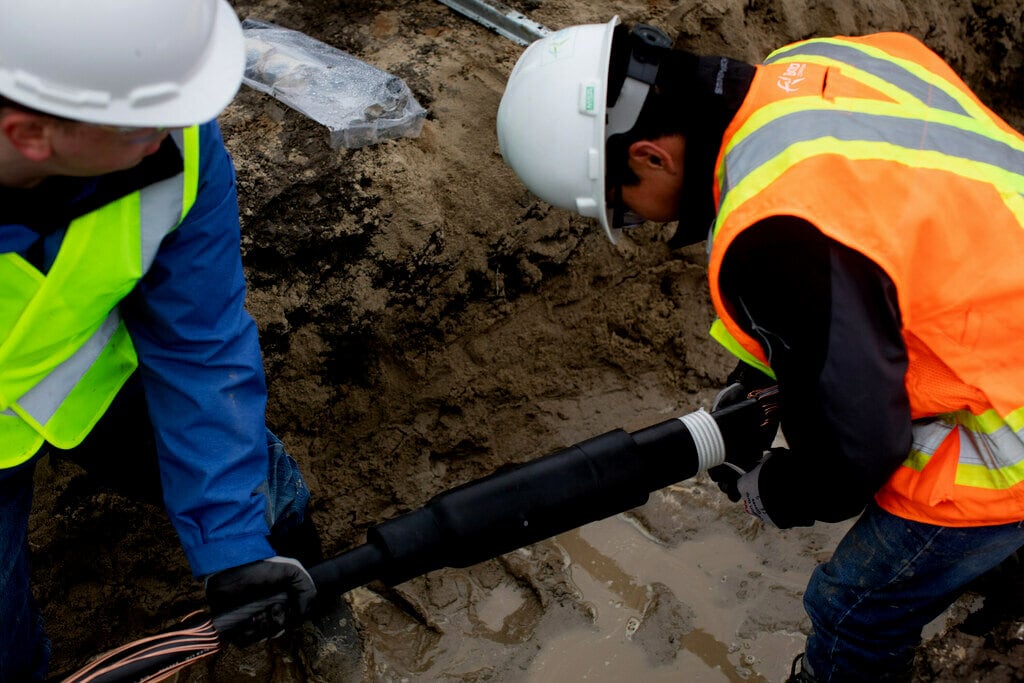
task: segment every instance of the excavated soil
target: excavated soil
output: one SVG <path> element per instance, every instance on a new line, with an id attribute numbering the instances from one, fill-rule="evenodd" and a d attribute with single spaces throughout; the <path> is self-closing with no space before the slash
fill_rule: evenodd
<path id="1" fill-rule="evenodd" d="M 273 98 L 245 87 L 220 120 L 237 168 L 250 310 L 260 326 L 270 393 L 268 421 L 305 470 L 313 494 L 312 513 L 331 555 L 361 544 L 368 528 L 418 506 L 444 489 L 615 428 L 630 431 L 707 406 L 733 363 L 705 336 L 710 320 L 702 245 L 674 251 L 666 244 L 675 226 L 646 227 L 613 248 L 594 225 L 536 201 L 501 162 L 493 122 L 505 79 L 522 48 L 433 0 L 235 0 L 237 13 L 299 30 L 403 79 L 429 113 L 421 134 L 352 150 L 331 150 L 326 129 Z M 782 681 L 808 627 L 799 599 L 813 564 L 827 558 L 846 524 L 781 532 L 760 528 L 701 476 L 655 493 L 644 507 L 466 569 L 443 569 L 390 588 L 375 583 L 349 592 L 335 610 L 332 630 L 324 621 L 267 644 L 227 652 L 180 675 L 182 681 L 521 681 L 601 680 Z M 161 509 L 103 485 L 68 461 L 42 462 L 31 532 L 36 587 L 54 645 L 53 670 L 64 670 L 97 652 L 171 624 L 204 602 Z M 806 0 L 596 0 L 524 0 L 517 8 L 548 28 L 620 18 L 658 24 L 690 49 L 756 61 L 780 44 L 812 36 L 900 30 L 919 36 L 950 62 L 984 99 L 1019 129 L 1024 127 L 1024 12 L 1018 0 L 853 0 L 841 4 Z M 919 681 L 1008 681 L 1024 679 L 1024 627 L 1012 566 L 930 626 L 918 668 Z"/>

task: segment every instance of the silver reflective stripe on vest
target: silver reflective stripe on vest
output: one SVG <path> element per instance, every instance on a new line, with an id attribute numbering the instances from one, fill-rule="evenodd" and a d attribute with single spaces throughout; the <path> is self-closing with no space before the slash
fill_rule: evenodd
<path id="1" fill-rule="evenodd" d="M 964 465 L 981 466 L 989 470 L 1003 470 L 1024 462 L 1024 433 L 1016 433 L 1005 423 L 993 432 L 985 433 L 969 429 L 966 425 L 952 421 L 955 416 L 945 416 L 951 420 L 938 420 L 915 424 L 913 428 L 913 451 L 929 457 L 933 455 L 954 428 L 958 429 L 960 434 L 959 453 L 959 464 Z"/>
<path id="2" fill-rule="evenodd" d="M 19 398 L 17 402 L 19 406 L 41 424 L 48 422 L 66 396 L 84 375 L 99 356 L 119 326 L 121 319 L 116 308 L 108 316 L 101 326 L 76 353 L 59 365 L 30 390 Z"/>
<path id="3" fill-rule="evenodd" d="M 959 460 L 961 464 L 970 465 L 980 465 L 990 469 L 1001 469 L 1014 466 L 1024 461 L 1024 444 L 1021 440 L 1021 436 L 1015 433 L 1006 425 L 991 433 L 981 433 L 971 430 L 961 425 L 960 453 Z"/>
<path id="4" fill-rule="evenodd" d="M 913 96 L 926 106 L 956 114 L 967 115 L 967 111 L 951 96 L 896 63 L 869 55 L 852 46 L 840 45 L 833 43 L 812 42 L 781 49 L 769 56 L 764 63 L 769 64 L 792 59 L 798 59 L 802 55 L 819 56 L 838 61 L 868 73 L 896 86 Z"/>
<path id="5" fill-rule="evenodd" d="M 55 413 L 64 399 L 97 359 L 121 323 L 119 312 L 115 307 L 99 328 L 77 351 L 18 399 L 17 404 L 40 424 L 46 424 Z M 182 212 L 184 172 L 140 189 L 140 253 L 141 271 L 144 275 L 152 265 L 162 241 L 178 224 Z M 174 137 L 179 149 L 183 149 L 180 132 Z M 9 408 L 3 414 L 15 414 Z"/>
<path id="6" fill-rule="evenodd" d="M 794 144 L 828 137 L 843 141 L 887 143 L 912 151 L 931 151 L 957 158 L 981 162 L 1014 174 L 1024 174 L 1024 152 L 997 140 L 952 126 L 931 122 L 857 112 L 826 110 L 804 110 L 782 116 L 767 123 L 735 145 L 726 155 L 725 166 L 727 173 L 723 180 L 722 193 L 726 194 L 749 174 Z"/>
<path id="7" fill-rule="evenodd" d="M 178 174 L 147 187 L 140 192 L 141 255 L 141 271 L 146 274 L 152 265 L 163 239 L 177 226 L 181 216 L 183 197 L 183 174 Z"/>
<path id="8" fill-rule="evenodd" d="M 939 419 L 914 423 L 912 427 L 912 443 L 911 452 L 920 453 L 927 456 L 932 456 L 954 428 L 956 424 Z"/>

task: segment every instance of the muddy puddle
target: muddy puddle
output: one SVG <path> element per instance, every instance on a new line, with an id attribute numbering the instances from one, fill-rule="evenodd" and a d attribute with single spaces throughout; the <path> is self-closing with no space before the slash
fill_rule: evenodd
<path id="1" fill-rule="evenodd" d="M 427 590 L 419 629 L 408 624 L 398 633 L 393 618 L 380 623 L 379 597 L 363 588 L 353 600 L 356 615 L 364 625 L 363 638 L 373 676 L 379 680 L 412 681 L 443 680 L 598 681 L 783 681 L 794 654 L 802 649 L 806 625 L 799 600 L 814 560 L 814 544 L 767 542 L 742 518 L 738 534 L 723 528 L 734 516 L 704 514 L 714 522 L 687 539 L 659 539 L 663 527 L 675 524 L 687 505 L 719 493 L 706 481 L 694 479 L 655 493 L 644 508 L 584 526 L 509 555 L 546 579 L 543 586 L 516 577 L 496 581 L 485 571 L 443 570 L 433 579 L 459 586 L 442 607 L 432 596 L 431 581 L 396 589 L 401 593 Z M 544 606 L 538 591 L 552 590 L 557 600 Z M 846 525 L 837 525 L 826 535 L 838 539 Z M 407 649 L 417 641 L 421 648 L 413 662 Z M 422 632 L 438 629 L 437 638 L 422 639 Z M 764 556 L 769 547 L 783 557 Z"/>
<path id="2" fill-rule="evenodd" d="M 718 593 L 735 589 L 735 599 L 744 601 L 750 580 L 761 577 L 758 558 L 738 539 L 721 536 L 668 548 L 647 540 L 643 529 L 623 518 L 616 518 L 563 535 L 555 541 L 567 552 L 572 579 L 580 591 L 581 598 L 594 607 L 596 634 L 589 630 L 569 632 L 547 644 L 529 673 L 535 680 L 625 680 L 631 677 L 654 680 L 774 680 L 780 664 L 775 655 L 799 649 L 800 633 L 768 632 L 741 640 L 735 636 L 746 615 L 729 605 L 728 597 Z M 648 624 L 645 618 L 657 591 L 667 591 L 679 603 L 677 623 L 662 627 L 675 631 L 660 634 L 668 647 L 657 648 L 660 652 L 646 651 L 651 646 L 635 636 Z M 794 576 L 771 577 L 778 588 L 794 594 L 802 588 Z M 671 644 L 679 645 L 674 653 Z"/>
<path id="3" fill-rule="evenodd" d="M 538 606 L 536 588 L 508 578 L 495 583 L 484 574 L 443 569 L 444 581 L 461 586 L 440 610 L 432 600 L 426 627 L 405 622 L 399 630 L 394 619 L 379 623 L 380 596 L 361 588 L 352 599 L 357 618 L 362 622 L 367 678 L 382 681 L 490 680 L 536 682 L 575 681 L 684 681 L 699 683 L 783 681 L 789 673 L 793 656 L 802 650 L 807 624 L 801 605 L 802 592 L 815 561 L 817 543 L 835 543 L 850 524 L 832 525 L 810 544 L 784 538 L 765 542 L 750 524 L 741 524 L 738 533 L 724 533 L 720 527 L 675 545 L 661 540 L 639 518 L 655 518 L 706 494 L 707 482 L 687 482 L 654 494 L 656 498 L 638 511 L 595 522 L 514 554 L 543 576 L 546 563 L 562 576 L 566 590 L 558 605 Z M 945 614 L 926 628 L 926 636 L 937 634 L 948 620 Z M 436 637 L 424 637 L 423 631 L 433 631 Z"/>

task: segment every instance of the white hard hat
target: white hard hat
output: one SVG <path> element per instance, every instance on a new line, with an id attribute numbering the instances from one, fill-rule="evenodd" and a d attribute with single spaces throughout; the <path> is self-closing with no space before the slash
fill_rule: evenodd
<path id="1" fill-rule="evenodd" d="M 549 35 L 531 44 L 520 57 L 509 78 L 497 114 L 497 137 L 503 158 L 532 193 L 550 204 L 599 220 L 610 240 L 616 243 L 621 231 L 613 226 L 606 200 L 605 175 L 605 141 L 611 135 L 628 132 L 635 124 L 657 70 L 655 66 L 644 79 L 626 77 L 612 107 L 608 107 L 609 68 L 615 28 L 620 22 L 616 15 L 606 24 L 589 24 L 570 27 Z"/>
<path id="2" fill-rule="evenodd" d="M 204 122 L 217 116 L 236 94 L 244 71 L 245 55 L 242 31 L 237 16 L 226 0 L 0 0 L 0 94 L 17 103 L 52 115 L 86 122 L 135 127 L 179 127 Z"/>

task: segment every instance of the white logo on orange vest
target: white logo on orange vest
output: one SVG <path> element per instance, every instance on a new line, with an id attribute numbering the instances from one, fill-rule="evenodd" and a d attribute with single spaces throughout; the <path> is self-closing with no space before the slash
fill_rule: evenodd
<path id="1" fill-rule="evenodd" d="M 777 79 L 777 87 L 788 93 L 793 93 L 797 92 L 801 83 L 806 80 L 803 76 L 807 66 L 807 63 L 790 63 L 783 74 Z"/>

